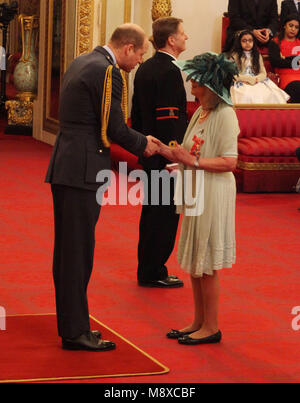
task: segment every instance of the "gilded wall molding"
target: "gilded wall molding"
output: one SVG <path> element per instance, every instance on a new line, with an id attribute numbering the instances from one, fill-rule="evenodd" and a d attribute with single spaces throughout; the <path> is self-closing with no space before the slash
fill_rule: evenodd
<path id="1" fill-rule="evenodd" d="M 76 56 L 79 56 L 83 54 L 91 51 L 93 47 L 93 42 L 94 20 L 94 0 L 78 0 L 77 5 L 77 21 Z"/>
<path id="2" fill-rule="evenodd" d="M 172 7 L 171 0 L 153 0 L 152 5 L 152 18 L 154 22 L 157 19 L 164 17 L 170 17 L 172 14 Z"/>

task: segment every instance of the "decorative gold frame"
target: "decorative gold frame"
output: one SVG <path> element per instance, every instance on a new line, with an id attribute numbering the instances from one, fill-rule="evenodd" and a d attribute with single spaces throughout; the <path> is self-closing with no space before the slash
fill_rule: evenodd
<path id="1" fill-rule="evenodd" d="M 44 117 L 43 128 L 53 134 L 57 134 L 58 126 L 58 120 L 50 116 L 51 82 L 51 70 L 52 46 L 53 20 L 52 22 L 53 12 L 54 0 L 47 0 L 47 17 L 46 26 L 45 49 L 45 69 L 44 76 L 45 80 L 44 103 Z M 65 23 L 67 0 L 61 0 L 62 4 L 62 35 L 60 61 L 61 81 L 64 71 L 64 57 L 65 51 L 64 47 L 65 41 Z"/>
<path id="2" fill-rule="evenodd" d="M 102 5 L 101 14 L 101 22 L 100 43 L 103 47 L 106 43 L 106 33 L 107 23 L 106 19 L 107 15 L 107 0 L 102 0 L 101 5 Z M 124 2 L 124 23 L 130 22 L 131 21 L 131 17 L 132 1 L 130 0 L 123 0 Z"/>
<path id="3" fill-rule="evenodd" d="M 43 129 L 48 132 L 55 134 L 57 134 L 59 124 L 58 120 L 50 116 L 50 106 L 51 76 L 52 34 L 53 30 L 52 21 L 54 0 L 46 0 L 47 2 L 46 8 L 47 12 L 45 44 L 45 70 L 44 74 L 45 80 L 44 103 L 43 120 Z M 74 53 L 74 58 L 92 50 L 93 46 L 94 16 L 94 0 L 76 0 L 76 41 Z M 66 62 L 65 58 L 66 52 L 66 30 L 68 6 L 68 0 L 61 0 L 62 4 L 62 40 L 60 65 L 61 67 L 61 81 L 66 68 Z"/>
<path id="4" fill-rule="evenodd" d="M 94 0 L 77 0 L 77 24 L 76 53 L 76 57 L 91 51 L 93 47 L 93 42 L 94 20 L 94 11 L 95 7 Z"/>

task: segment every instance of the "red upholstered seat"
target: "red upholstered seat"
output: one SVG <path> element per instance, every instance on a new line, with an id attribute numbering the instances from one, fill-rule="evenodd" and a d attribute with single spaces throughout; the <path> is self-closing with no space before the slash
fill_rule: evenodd
<path id="1" fill-rule="evenodd" d="M 296 184 L 300 175 L 300 164 L 296 157 L 295 152 L 296 148 L 300 146 L 300 109 L 236 109 L 241 131 L 238 141 L 238 164 L 242 177 L 242 190 L 246 192 L 291 192 Z"/>
<path id="2" fill-rule="evenodd" d="M 245 137 L 300 137 L 300 109 L 236 109 L 237 114 L 241 130 L 240 138 Z"/>
<path id="3" fill-rule="evenodd" d="M 282 163 L 288 161 L 284 158 L 277 158 L 280 157 L 289 157 L 289 162 L 293 163 L 297 162 L 295 155 L 296 148 L 300 146 L 300 109 L 241 109 L 237 111 L 241 131 L 238 144 L 239 158 L 242 161 L 253 162 L 253 159 L 244 158 L 245 156 L 260 157 L 258 162 L 257 158 L 254 162 L 268 163 Z M 264 157 L 276 157 L 276 158 L 267 159 Z"/>
<path id="4" fill-rule="evenodd" d="M 240 155 L 254 156 L 286 156 L 288 157 L 295 156 L 295 152 L 296 148 L 300 146 L 300 138 L 296 137 L 253 137 L 251 138 L 243 138 L 239 139 L 238 146 L 238 150 Z"/>

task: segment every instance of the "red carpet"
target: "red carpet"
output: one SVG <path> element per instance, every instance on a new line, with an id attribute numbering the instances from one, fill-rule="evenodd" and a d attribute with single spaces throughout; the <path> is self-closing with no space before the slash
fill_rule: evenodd
<path id="1" fill-rule="evenodd" d="M 176 274 L 186 282 L 183 289 L 165 290 L 139 288 L 136 283 L 137 248 L 140 207 L 125 206 L 119 207 L 106 206 L 102 209 L 96 235 L 95 266 L 89 289 L 89 306 L 92 315 L 170 368 L 170 373 L 160 376 L 98 379 L 97 382 L 169 382 L 282 382 L 295 383 L 300 381 L 300 331 L 293 330 L 292 321 L 296 317 L 291 314 L 293 307 L 300 306 L 300 273 L 299 268 L 300 224 L 300 194 L 239 194 L 237 200 L 237 262 L 233 269 L 223 270 L 220 274 L 222 288 L 220 312 L 220 327 L 225 337 L 220 345 L 186 347 L 164 337 L 169 329 L 186 326 L 190 322 L 192 315 L 191 287 L 188 276 L 179 269 L 174 252 L 168 263 L 171 274 Z M 55 308 L 51 269 L 53 241 L 53 223 L 52 202 L 49 186 L 43 183 L 46 170 L 52 148 L 29 138 L 2 136 L 0 143 L 0 306 L 6 307 L 7 315 L 55 312 Z M 0 359 L 7 346 L 0 343 Z M 18 330 L 13 342 L 22 337 L 22 331 Z M 59 341 L 55 336 L 54 344 Z"/>
<path id="2" fill-rule="evenodd" d="M 104 339 L 113 340 L 117 345 L 117 349 L 113 351 L 97 353 L 64 351 L 56 338 L 56 315 L 30 315 L 28 316 L 13 316 L 7 318 L 6 331 L 0 332 L 1 357 L 0 364 L 0 382 L 30 382 L 87 378 L 91 379 L 113 377 L 149 375 L 160 374 L 168 372 L 167 368 L 163 366 L 126 340 L 115 334 L 104 326 L 91 319 L 91 328 L 100 330 Z"/>

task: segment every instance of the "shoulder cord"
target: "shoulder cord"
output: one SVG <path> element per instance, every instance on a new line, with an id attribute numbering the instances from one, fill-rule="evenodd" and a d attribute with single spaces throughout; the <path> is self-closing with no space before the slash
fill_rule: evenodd
<path id="1" fill-rule="evenodd" d="M 109 119 L 111 106 L 112 84 L 112 74 L 113 66 L 111 65 L 107 68 L 104 81 L 102 102 L 101 113 L 101 136 L 103 144 L 106 148 L 110 148 L 111 143 L 108 138 L 107 134 L 107 130 Z M 125 73 L 120 70 L 123 82 L 122 95 L 121 105 L 124 117 L 125 123 L 127 123 L 128 113 L 128 93 L 126 80 Z"/>
<path id="2" fill-rule="evenodd" d="M 128 115 L 128 93 L 126 76 L 125 72 L 122 70 L 120 70 L 123 82 L 122 94 L 122 98 L 121 105 L 124 117 L 125 122 L 127 125 Z"/>

